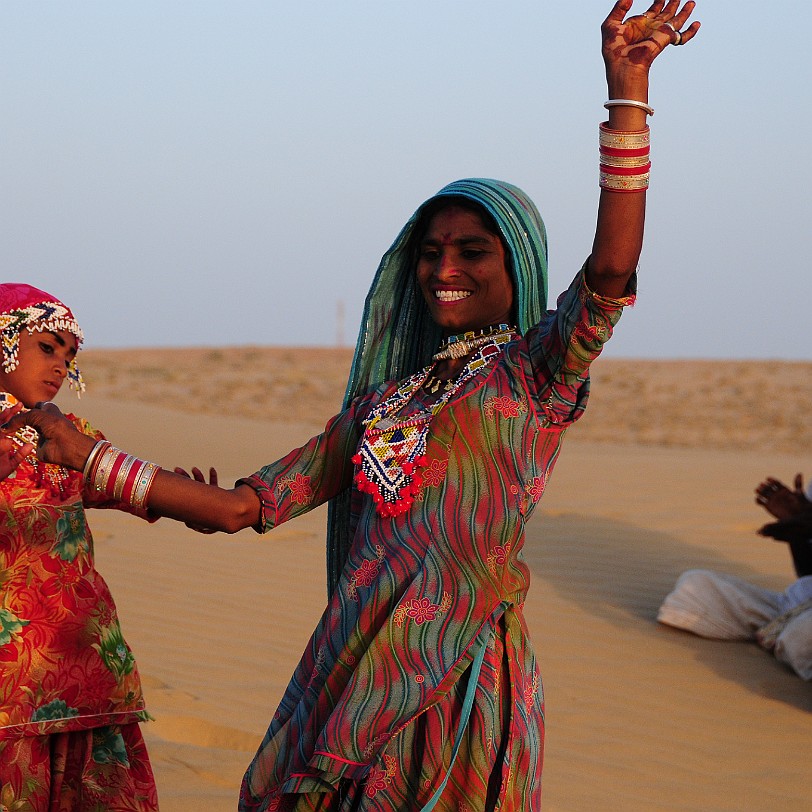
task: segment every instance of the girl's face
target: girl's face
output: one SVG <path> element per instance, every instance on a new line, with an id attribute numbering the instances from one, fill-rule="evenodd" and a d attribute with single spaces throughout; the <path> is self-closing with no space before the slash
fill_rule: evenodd
<path id="1" fill-rule="evenodd" d="M 513 284 L 506 265 L 505 250 L 500 238 L 487 229 L 478 215 L 467 209 L 452 205 L 433 215 L 421 243 L 416 273 L 419 285 L 433 319 L 443 330 L 445 335 L 480 329 L 502 323 L 510 323 L 513 306 Z"/>
<path id="2" fill-rule="evenodd" d="M 67 331 L 35 331 L 31 334 L 25 326 L 20 333 L 18 356 L 18 365 L 14 371 L 8 373 L 0 367 L 0 389 L 11 394 L 28 408 L 32 408 L 38 402 L 52 400 L 59 391 L 66 378 L 69 364 L 75 357 L 77 350 L 77 342 L 75 336 Z"/>

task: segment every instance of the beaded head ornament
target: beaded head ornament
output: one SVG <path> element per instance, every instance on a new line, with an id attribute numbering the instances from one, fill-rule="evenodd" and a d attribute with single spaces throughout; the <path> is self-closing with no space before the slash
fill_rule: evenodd
<path id="1" fill-rule="evenodd" d="M 68 331 L 77 338 L 77 349 L 83 341 L 83 334 L 70 309 L 55 297 L 30 285 L 22 283 L 1 283 L 0 288 L 0 346 L 2 346 L 2 367 L 5 372 L 12 372 L 18 367 L 19 338 L 23 328 L 28 329 L 29 333 L 47 331 Z M 80 393 L 85 390 L 85 385 L 74 358 L 69 364 L 67 377 L 70 387 Z"/>
<path id="2" fill-rule="evenodd" d="M 521 189 L 502 181 L 479 178 L 470 178 L 452 182 L 420 206 L 404 227 L 382 259 L 367 296 L 344 402 L 345 408 L 356 398 L 386 381 L 402 380 L 429 364 L 441 340 L 441 331 L 433 322 L 416 281 L 413 236 L 420 224 L 423 210 L 444 197 L 465 198 L 482 208 L 496 226 L 505 246 L 514 286 L 515 323 L 522 334 L 541 320 L 546 309 L 547 287 L 547 243 L 544 222 L 532 201 Z M 349 548 L 352 522 L 350 495 L 348 491 L 331 500 L 329 507 L 327 549 L 328 590 L 331 594 L 339 579 Z"/>

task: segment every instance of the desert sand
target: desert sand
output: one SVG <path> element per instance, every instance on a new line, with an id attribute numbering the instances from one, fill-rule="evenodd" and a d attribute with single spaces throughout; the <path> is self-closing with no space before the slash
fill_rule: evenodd
<path id="1" fill-rule="evenodd" d="M 789 481 L 798 470 L 812 476 L 812 429 L 806 413 L 812 400 L 812 364 L 729 361 L 642 361 L 603 359 L 594 368 L 592 399 L 584 419 L 572 429 L 545 497 L 529 526 L 525 551 L 535 579 L 525 608 L 529 628 L 542 665 L 547 708 L 544 790 L 546 812 L 770 811 L 812 809 L 808 781 L 812 728 L 812 688 L 754 645 L 703 640 L 655 623 L 657 607 L 681 571 L 694 566 L 715 567 L 781 590 L 793 577 L 787 549 L 754 534 L 766 517 L 753 500 L 753 488 L 767 474 Z M 325 602 L 323 507 L 263 538 L 248 530 L 230 537 L 201 535 L 165 519 L 151 525 L 112 511 L 91 514 L 99 567 L 113 589 L 127 639 L 136 653 L 154 721 L 144 726 L 164 812 L 234 811 L 242 772 L 252 756 Z M 185 350 L 86 350 L 79 359 L 90 388 L 78 404 L 68 390 L 60 394 L 59 404 L 90 419 L 117 445 L 168 467 L 216 465 L 224 484 L 252 471 L 318 432 L 340 402 L 350 354 L 347 350 L 243 348 Z"/>

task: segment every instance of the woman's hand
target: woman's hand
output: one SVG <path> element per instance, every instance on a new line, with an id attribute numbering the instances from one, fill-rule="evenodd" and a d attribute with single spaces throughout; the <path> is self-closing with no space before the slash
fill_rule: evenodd
<path id="1" fill-rule="evenodd" d="M 624 98 L 647 101 L 648 89 L 648 72 L 654 60 L 671 44 L 684 45 L 695 36 L 700 26 L 699 21 L 694 21 L 683 31 L 683 27 L 687 22 L 695 7 L 693 0 L 688 0 L 680 9 L 680 0 L 656 1 L 645 12 L 623 20 L 633 4 L 633 0 L 618 0 L 602 26 L 602 52 L 605 65 L 610 98 Z"/>
<path id="2" fill-rule="evenodd" d="M 37 404 L 35 408 L 22 413 L 15 414 L 3 427 L 3 434 L 12 434 L 25 425 L 33 427 L 39 433 L 39 440 L 37 448 L 37 455 L 40 460 L 81 471 L 96 441 L 78 430 L 61 412 L 52 402 Z"/>

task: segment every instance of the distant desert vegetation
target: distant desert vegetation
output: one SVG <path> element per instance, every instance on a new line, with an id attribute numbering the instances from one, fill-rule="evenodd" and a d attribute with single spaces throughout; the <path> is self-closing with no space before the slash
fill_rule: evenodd
<path id="1" fill-rule="evenodd" d="M 799 455 L 799 464 L 808 460 L 812 451 L 812 362 L 599 359 L 592 371 L 592 392 L 587 413 L 571 431 L 571 439 L 587 442 L 784 452 Z M 190 413 L 235 414 L 246 418 L 324 423 L 340 407 L 352 354 L 348 348 L 247 347 L 222 348 L 85 350 L 80 354 L 80 365 L 93 395 L 124 400 L 145 399 L 153 404 Z"/>

